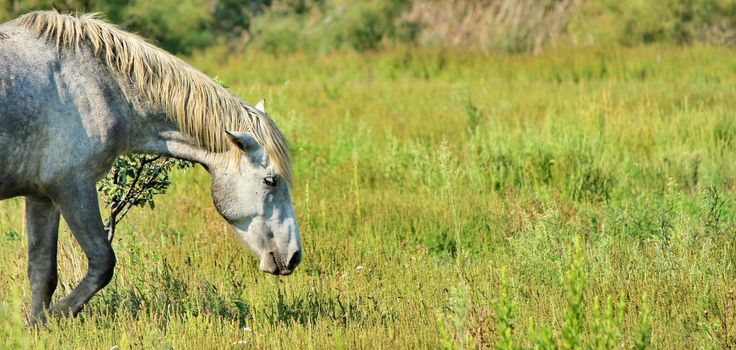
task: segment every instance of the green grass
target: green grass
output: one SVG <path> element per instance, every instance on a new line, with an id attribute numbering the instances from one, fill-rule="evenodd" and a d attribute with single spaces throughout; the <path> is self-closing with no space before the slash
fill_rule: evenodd
<path id="1" fill-rule="evenodd" d="M 21 200 L 0 202 L 0 347 L 67 348 L 291 348 L 557 348 L 736 348 L 736 145 L 736 56 L 732 50 L 697 46 L 688 48 L 655 47 L 624 49 L 614 48 L 548 52 L 540 56 L 486 56 L 466 53 L 399 50 L 377 54 L 269 55 L 228 56 L 216 49 L 191 57 L 191 63 L 220 78 L 237 94 L 252 102 L 266 97 L 267 107 L 291 141 L 295 163 L 294 199 L 304 243 L 305 260 L 294 275 L 280 279 L 257 271 L 255 258 L 236 240 L 209 200 L 209 176 L 200 168 L 176 174 L 171 192 L 159 199 L 156 211 L 137 209 L 120 226 L 114 244 L 119 262 L 113 282 L 89 303 L 79 318 L 53 321 L 42 331 L 23 330 L 21 317 L 29 310 L 30 294 L 26 273 L 26 238 L 21 225 Z M 56 297 L 64 295 L 85 272 L 85 259 L 65 227 L 60 237 L 61 282 Z"/>

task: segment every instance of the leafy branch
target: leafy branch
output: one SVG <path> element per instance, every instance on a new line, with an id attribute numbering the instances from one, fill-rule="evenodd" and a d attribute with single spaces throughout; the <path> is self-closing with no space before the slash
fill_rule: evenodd
<path id="1" fill-rule="evenodd" d="M 105 227 L 110 241 L 113 239 L 117 225 L 133 206 L 142 207 L 148 205 L 151 209 L 155 208 L 154 195 L 165 194 L 171 184 L 170 177 L 170 171 L 174 169 L 185 169 L 191 166 L 190 162 L 166 157 L 149 155 L 134 155 L 120 156 L 115 162 L 112 171 L 102 180 L 98 184 L 98 191 L 103 201 L 110 210 L 110 214 Z"/>

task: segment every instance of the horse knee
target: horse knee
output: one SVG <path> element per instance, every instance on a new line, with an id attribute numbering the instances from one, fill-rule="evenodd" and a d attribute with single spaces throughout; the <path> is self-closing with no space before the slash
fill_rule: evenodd
<path id="1" fill-rule="evenodd" d="M 95 261 L 90 261 L 90 267 L 94 266 L 95 283 L 99 289 L 104 287 L 109 284 L 112 279 L 114 273 L 114 269 L 117 262 L 115 254 L 110 250 L 108 254 L 106 254 Z"/>

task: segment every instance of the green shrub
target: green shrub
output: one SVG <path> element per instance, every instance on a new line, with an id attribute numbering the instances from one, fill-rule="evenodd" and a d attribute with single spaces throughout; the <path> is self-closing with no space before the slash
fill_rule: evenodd
<path id="1" fill-rule="evenodd" d="M 600 34 L 605 32 L 603 40 L 612 40 L 627 45 L 666 43 L 685 44 L 695 42 L 705 42 L 713 44 L 736 44 L 736 37 L 732 34 L 736 26 L 736 1 L 730 0 L 666 0 L 660 1 L 629 0 L 625 1 L 603 1 L 584 5 L 577 19 L 587 23 L 578 35 Z"/>
<path id="2" fill-rule="evenodd" d="M 207 27 L 212 20 L 207 11 L 203 11 L 205 4 L 200 0 L 170 1 L 166 0 L 153 2 L 143 1 L 137 1 L 135 6 L 129 7 L 125 13 L 128 20 L 124 22 L 126 26 L 138 32 L 145 37 L 150 39 L 165 48 L 176 53 L 190 53 L 195 49 L 202 48 L 215 41 L 214 37 Z M 180 4 L 177 6 L 173 3 Z"/>
<path id="3" fill-rule="evenodd" d="M 305 29 L 302 20 L 297 17 L 279 17 L 272 14 L 267 14 L 257 19 L 254 23 L 256 28 L 253 34 L 253 46 L 272 54 L 280 54 L 294 52 L 303 48 L 306 44 L 302 35 Z"/>
<path id="4" fill-rule="evenodd" d="M 334 44 L 338 47 L 345 45 L 350 47 L 358 51 L 364 51 L 375 50 L 380 48 L 384 40 L 395 39 L 399 37 L 405 38 L 408 36 L 399 34 L 401 27 L 397 26 L 398 18 L 409 3 L 406 1 L 395 0 L 391 1 L 374 1 L 357 3 L 348 7 L 336 25 L 336 30 L 338 34 Z M 406 30 L 411 30 L 411 28 L 403 28 Z"/>

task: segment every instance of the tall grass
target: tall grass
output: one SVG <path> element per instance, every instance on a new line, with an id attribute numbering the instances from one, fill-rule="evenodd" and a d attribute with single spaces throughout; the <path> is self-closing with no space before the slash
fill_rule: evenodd
<path id="1" fill-rule="evenodd" d="M 214 49 L 190 59 L 210 75 L 219 75 L 238 94 L 250 102 L 266 97 L 273 115 L 291 141 L 295 165 L 294 200 L 304 241 L 305 259 L 295 274 L 284 279 L 263 274 L 211 205 L 208 176 L 200 167 L 176 174 L 171 191 L 157 202 L 157 210 L 137 209 L 119 227 L 114 244 L 119 260 L 114 280 L 74 319 L 53 320 L 45 330 L 18 332 L 18 315 L 29 310 L 30 294 L 25 273 L 26 237 L 21 233 L 20 200 L 0 202 L 0 330 L 10 329 L 11 339 L 35 348 L 192 348 L 283 347 L 418 348 L 710 348 L 733 346 L 736 326 L 733 297 L 736 264 L 735 163 L 736 138 L 733 51 L 712 47 L 672 48 L 664 47 L 546 52 L 539 56 L 488 56 L 465 52 L 397 50 L 378 54 L 339 52 L 327 55 L 293 54 L 276 57 L 256 52 L 227 58 Z M 83 275 L 86 260 L 65 227 L 60 236 L 60 297 Z"/>
<path id="2" fill-rule="evenodd" d="M 566 33 L 568 23 L 575 12 L 578 0 L 530 1 L 501 0 L 497 1 L 471 1 L 456 0 L 452 1 L 413 1 L 411 9 L 404 17 L 410 23 L 417 23 L 422 30 L 417 33 L 420 44 L 431 46 L 470 47 L 484 51 L 507 52 L 528 52 L 539 53 L 546 47 L 553 46 L 558 39 Z"/>

